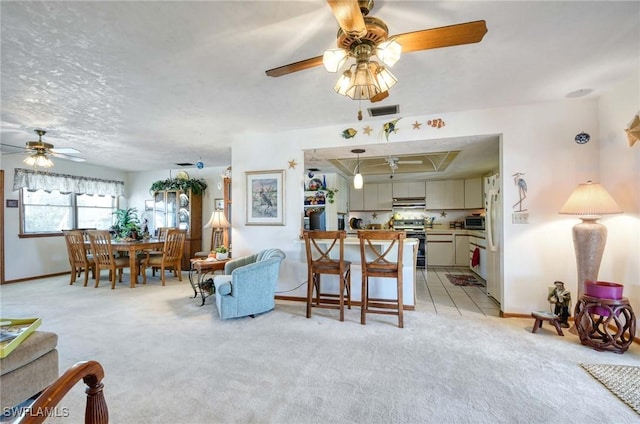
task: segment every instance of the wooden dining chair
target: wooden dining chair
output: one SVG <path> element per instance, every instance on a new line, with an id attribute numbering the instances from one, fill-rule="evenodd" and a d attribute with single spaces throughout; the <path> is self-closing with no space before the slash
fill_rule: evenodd
<path id="1" fill-rule="evenodd" d="M 89 230 L 87 234 L 90 242 L 92 255 L 96 266 L 95 287 L 99 287 L 101 269 L 107 269 L 110 271 L 109 275 L 111 282 L 111 288 L 114 289 L 116 284 L 116 277 L 121 283 L 122 277 L 123 269 L 129 267 L 129 258 L 116 256 L 115 257 L 111 242 L 111 234 L 106 230 Z"/>
<path id="2" fill-rule="evenodd" d="M 344 320 L 345 291 L 348 310 L 351 309 L 351 261 L 344 261 L 344 241 L 346 237 L 346 231 L 304 231 L 303 236 L 305 243 L 308 273 L 307 280 L 307 303 L 306 316 L 310 319 L 312 307 L 339 309 L 340 322 Z M 337 275 L 339 284 L 339 294 L 323 292 L 321 285 L 321 274 Z"/>
<path id="3" fill-rule="evenodd" d="M 172 269 L 180 281 L 182 281 L 181 266 L 184 244 L 186 237 L 186 231 L 172 228 L 167 231 L 161 256 L 149 254 L 140 262 L 140 268 L 143 275 L 143 284 L 146 284 L 147 277 L 146 274 L 146 268 L 150 267 L 155 268 L 159 268 L 161 272 L 162 285 L 165 286 L 165 270 Z"/>
<path id="4" fill-rule="evenodd" d="M 170 229 L 177 229 L 177 227 L 157 227 L 157 236 L 159 241 L 165 241 L 167 234 Z M 152 256 L 162 257 L 163 252 L 160 250 L 150 250 L 148 253 Z M 146 252 L 141 252 L 140 257 L 140 262 L 146 258 Z M 155 276 L 155 272 L 159 269 L 156 267 L 152 267 L 152 275 Z M 173 276 L 176 276 L 175 271 Z"/>
<path id="5" fill-rule="evenodd" d="M 84 234 L 82 230 L 63 230 L 63 234 L 65 238 L 71 270 L 70 283 L 71 286 L 84 271 L 84 286 L 86 287 L 88 283 L 89 270 L 90 270 L 94 279 L 96 278 L 96 272 L 95 263 L 92 256 L 88 252 L 85 246 Z"/>
<path id="6" fill-rule="evenodd" d="M 362 295 L 361 324 L 366 325 L 366 313 L 372 313 L 394 315 L 398 315 L 398 326 L 403 329 L 403 249 L 406 236 L 404 231 L 371 230 L 369 231 L 358 231 L 358 236 L 360 243 L 362 275 Z M 396 299 L 380 298 L 370 298 L 370 277 L 378 277 L 396 280 L 397 294 Z"/>

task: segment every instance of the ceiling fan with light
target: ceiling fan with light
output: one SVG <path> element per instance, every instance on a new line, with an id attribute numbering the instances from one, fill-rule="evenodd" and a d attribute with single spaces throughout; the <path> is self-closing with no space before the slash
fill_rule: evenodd
<path id="1" fill-rule="evenodd" d="M 26 165 L 30 166 L 48 168 L 53 167 L 54 163 L 48 156 L 52 156 L 77 162 L 84 162 L 86 159 L 76 156 L 71 156 L 74 154 L 79 154 L 80 152 L 73 148 L 60 148 L 56 149 L 52 144 L 42 141 L 42 136 L 46 134 L 46 131 L 41 129 L 36 129 L 35 131 L 38 136 L 38 141 L 27 141 L 24 150 L 29 154 L 23 161 Z M 22 147 L 5 144 L 0 145 L 3 146 L 22 149 Z"/>
<path id="2" fill-rule="evenodd" d="M 376 164 L 371 166 L 375 167 L 378 166 L 389 166 L 392 173 L 393 173 L 398 169 L 400 164 L 409 164 L 418 165 L 424 162 L 421 160 L 402 160 L 397 157 L 389 157 L 385 158 L 383 163 Z"/>
<path id="3" fill-rule="evenodd" d="M 388 69 L 399 60 L 400 54 L 416 51 L 474 43 L 481 41 L 487 31 L 485 20 L 470 22 L 389 36 L 388 27 L 382 19 L 368 15 L 374 4 L 374 0 L 326 0 L 340 26 L 337 36 L 337 49 L 326 50 L 323 55 L 267 70 L 266 75 L 273 77 L 278 77 L 324 64 L 325 68 L 330 72 L 338 72 L 351 59 L 356 60 L 341 75 L 334 88 L 337 93 L 359 101 L 368 99 L 373 103 L 388 97 L 388 90 L 398 81 Z"/>

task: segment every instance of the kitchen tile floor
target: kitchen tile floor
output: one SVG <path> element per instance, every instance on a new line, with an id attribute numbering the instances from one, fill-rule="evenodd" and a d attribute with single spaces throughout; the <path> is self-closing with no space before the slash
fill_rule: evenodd
<path id="1" fill-rule="evenodd" d="M 425 311 L 430 311 L 440 314 L 471 316 L 499 316 L 499 303 L 486 295 L 486 287 L 472 286 L 456 286 L 449 281 L 445 274 L 465 274 L 477 276 L 464 267 L 435 267 L 417 270 L 416 299 L 416 308 Z"/>

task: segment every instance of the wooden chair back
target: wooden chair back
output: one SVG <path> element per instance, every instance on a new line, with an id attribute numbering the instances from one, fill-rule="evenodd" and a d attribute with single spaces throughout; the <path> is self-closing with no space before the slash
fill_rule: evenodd
<path id="1" fill-rule="evenodd" d="M 330 274 L 340 274 L 344 272 L 344 242 L 346 235 L 346 231 L 317 231 L 304 231 L 303 236 L 305 243 L 307 263 L 308 267 L 313 271 Z"/>
<path id="2" fill-rule="evenodd" d="M 173 228 L 169 228 L 166 234 L 163 249 L 163 260 L 166 266 L 169 264 L 174 264 L 179 267 L 182 259 L 185 240 L 186 240 L 186 231 Z"/>
<path id="3" fill-rule="evenodd" d="M 347 296 L 347 306 L 351 310 L 351 294 L 350 271 L 351 263 L 344 260 L 344 243 L 346 236 L 346 231 L 314 231 L 304 231 L 303 236 L 305 244 L 308 272 L 307 309 L 307 318 L 311 318 L 311 311 L 312 307 L 339 309 L 340 313 L 340 321 L 344 321 L 344 297 L 345 291 Z M 322 292 L 321 279 L 321 274 L 339 275 L 339 294 Z"/>
<path id="4" fill-rule="evenodd" d="M 91 245 L 91 251 L 95 262 L 102 267 L 111 267 L 114 262 L 114 255 L 111 243 L 111 234 L 106 230 L 91 230 L 86 232 Z"/>
<path id="5" fill-rule="evenodd" d="M 84 286 L 86 286 L 88 282 L 88 273 L 89 269 L 93 269 L 93 259 L 89 257 L 85 245 L 84 232 L 81 230 L 63 230 L 71 268 L 71 275 L 70 284 L 72 285 L 75 281 L 77 276 L 84 271 L 85 275 Z"/>

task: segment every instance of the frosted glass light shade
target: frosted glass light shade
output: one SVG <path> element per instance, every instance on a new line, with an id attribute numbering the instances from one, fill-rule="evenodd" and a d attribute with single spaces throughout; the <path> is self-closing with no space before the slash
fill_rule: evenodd
<path id="1" fill-rule="evenodd" d="M 376 51 L 376 55 L 382 62 L 388 66 L 393 66 L 399 60 L 402 51 L 402 47 L 399 43 L 394 40 L 388 40 L 378 45 Z"/>
<path id="2" fill-rule="evenodd" d="M 43 153 L 36 153 L 36 154 L 29 156 L 22 161 L 29 166 L 48 168 L 54 167 L 54 163 Z"/>
<path id="3" fill-rule="evenodd" d="M 385 67 L 380 67 L 376 75 L 376 81 L 381 92 L 388 91 L 391 87 L 395 85 L 398 79 L 389 71 Z"/>
<path id="4" fill-rule="evenodd" d="M 363 185 L 363 178 L 361 174 L 359 173 L 357 173 L 354 178 L 354 188 L 357 189 L 362 189 Z"/>
<path id="5" fill-rule="evenodd" d="M 348 56 L 346 51 L 343 49 L 329 49 L 324 52 L 323 57 L 323 64 L 326 70 L 333 73 L 337 72 L 344 64 L 346 61 Z"/>

